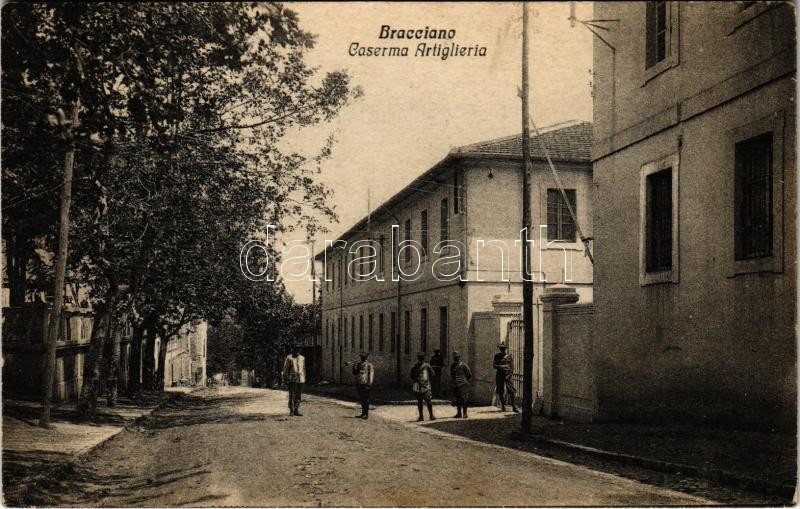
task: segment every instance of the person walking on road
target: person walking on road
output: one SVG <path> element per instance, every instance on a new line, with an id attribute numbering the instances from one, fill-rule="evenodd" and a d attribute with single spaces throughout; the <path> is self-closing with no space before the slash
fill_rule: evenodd
<path id="1" fill-rule="evenodd" d="M 300 353 L 299 346 L 293 344 L 291 354 L 286 357 L 283 368 L 282 374 L 284 383 L 288 385 L 289 401 L 289 409 L 290 415 L 297 416 L 302 416 L 299 410 L 302 394 L 302 389 L 306 379 L 305 359 Z"/>
<path id="2" fill-rule="evenodd" d="M 467 408 L 470 388 L 470 382 L 472 374 L 469 368 L 461 359 L 459 352 L 453 352 L 453 362 L 450 367 L 450 374 L 453 387 L 454 401 L 457 411 L 455 418 L 468 418 L 468 412 Z"/>
<path id="3" fill-rule="evenodd" d="M 507 351 L 507 346 L 501 342 L 498 346 L 500 351 L 494 357 L 494 361 L 493 365 L 496 372 L 496 391 L 501 404 L 501 411 L 505 412 L 507 402 L 506 395 L 510 400 L 513 412 L 518 413 L 515 398 L 516 391 L 513 385 L 512 376 L 514 369 L 513 357 Z"/>
<path id="4" fill-rule="evenodd" d="M 435 420 L 432 404 L 432 391 L 430 382 L 433 375 L 433 371 L 430 365 L 425 360 L 425 354 L 421 352 L 417 354 L 417 363 L 411 368 L 410 377 L 413 381 L 412 390 L 416 396 L 419 415 L 417 422 L 424 421 L 423 414 L 423 401 L 426 403 L 428 410 L 430 420 Z"/>
<path id="5" fill-rule="evenodd" d="M 435 349 L 433 355 L 430 360 L 430 364 L 433 371 L 432 384 L 432 394 L 436 397 L 442 397 L 442 375 L 445 364 L 445 359 L 441 354 L 439 349 Z"/>
<path id="6" fill-rule="evenodd" d="M 374 381 L 374 367 L 368 360 L 368 352 L 360 352 L 360 361 L 354 364 L 352 370 L 356 380 L 356 384 L 359 400 L 361 404 L 362 411 L 361 415 L 357 416 L 359 418 L 368 419 L 369 411 L 369 403 L 371 387 Z"/>

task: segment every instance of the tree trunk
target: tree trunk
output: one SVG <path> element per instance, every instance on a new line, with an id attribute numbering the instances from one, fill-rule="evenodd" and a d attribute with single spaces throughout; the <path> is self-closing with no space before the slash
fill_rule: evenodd
<path id="1" fill-rule="evenodd" d="M 157 333 L 157 327 L 153 319 L 147 319 L 144 325 L 146 332 L 146 344 L 144 349 L 143 364 L 143 385 L 145 390 L 157 390 L 156 377 L 156 352 L 155 348 Z"/>
<path id="2" fill-rule="evenodd" d="M 130 355 L 128 359 L 128 397 L 137 399 L 141 396 L 142 386 L 142 380 L 143 362 L 142 350 L 144 329 L 144 324 L 140 323 L 134 327 L 131 342 L 131 348 Z"/>
<path id="3" fill-rule="evenodd" d="M 95 414 L 100 386 L 103 355 L 110 331 L 114 299 L 112 298 L 97 310 L 88 354 L 85 360 L 83 383 L 78 408 L 79 415 L 83 418 L 89 418 Z"/>
<path id="4" fill-rule="evenodd" d="M 164 387 L 165 371 L 166 367 L 165 365 L 167 349 L 169 342 L 169 338 L 162 336 L 161 339 L 160 346 L 158 354 L 158 367 L 156 375 L 156 390 L 163 391 Z"/>
<path id="5" fill-rule="evenodd" d="M 56 358 L 56 350 L 62 316 L 63 296 L 64 291 L 70 221 L 69 217 L 75 150 L 73 135 L 74 130 L 77 126 L 79 118 L 80 100 L 74 101 L 70 123 L 66 127 L 65 134 L 68 140 L 68 146 L 64 159 L 64 169 L 61 192 L 58 244 L 56 259 L 55 279 L 53 290 L 53 306 L 50 316 L 42 375 L 41 401 L 42 409 L 39 421 L 39 427 L 49 428 L 52 391 L 55 376 Z"/>
<path id="6" fill-rule="evenodd" d="M 110 353 L 108 369 L 107 386 L 108 392 L 107 403 L 109 407 L 115 407 L 117 403 L 118 395 L 120 372 L 120 362 L 122 331 L 122 326 L 125 320 L 124 316 L 120 321 L 112 326 L 113 335 L 110 339 Z"/>
<path id="7" fill-rule="evenodd" d="M 9 302 L 10 306 L 21 306 L 25 304 L 27 264 L 28 261 L 27 240 L 23 227 L 17 226 L 14 230 L 10 237 L 12 240 L 9 250 L 8 264 Z"/>

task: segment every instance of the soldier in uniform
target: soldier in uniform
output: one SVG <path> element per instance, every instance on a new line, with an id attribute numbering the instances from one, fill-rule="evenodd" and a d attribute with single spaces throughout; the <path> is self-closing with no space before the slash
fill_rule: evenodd
<path id="1" fill-rule="evenodd" d="M 419 415 L 418 421 L 424 421 L 423 414 L 423 401 L 427 404 L 428 411 L 430 420 L 435 420 L 433 412 L 431 386 L 430 382 L 433 375 L 433 371 L 430 365 L 425 360 L 425 354 L 421 351 L 417 356 L 417 361 L 410 371 L 410 377 L 413 381 L 412 390 L 416 396 Z"/>
<path id="2" fill-rule="evenodd" d="M 302 389 L 306 379 L 305 360 L 304 356 L 300 354 L 300 349 L 298 345 L 292 345 L 291 354 L 286 357 L 282 373 L 284 383 L 288 385 L 289 399 L 289 411 L 291 416 L 302 416 L 299 410 L 302 394 Z"/>
<path id="3" fill-rule="evenodd" d="M 368 360 L 368 352 L 360 352 L 360 361 L 353 365 L 352 371 L 356 379 L 356 386 L 362 410 L 361 415 L 357 416 L 359 418 L 368 419 L 370 393 L 372 385 L 374 381 L 374 367 Z"/>
<path id="4" fill-rule="evenodd" d="M 501 404 L 501 411 L 505 412 L 506 402 L 506 394 L 509 397 L 513 412 L 518 413 L 515 400 L 515 389 L 512 382 L 512 376 L 514 369 L 513 357 L 507 351 L 507 346 L 502 343 L 498 345 L 500 351 L 494 357 L 494 361 L 493 365 L 496 372 L 496 391 Z"/>
<path id="5" fill-rule="evenodd" d="M 469 367 L 462 361 L 459 352 L 453 352 L 453 362 L 450 367 L 450 374 L 453 387 L 454 402 L 457 409 L 457 414 L 453 417 L 458 418 L 468 418 L 467 404 L 469 397 L 470 384 L 469 381 L 473 377 Z"/>

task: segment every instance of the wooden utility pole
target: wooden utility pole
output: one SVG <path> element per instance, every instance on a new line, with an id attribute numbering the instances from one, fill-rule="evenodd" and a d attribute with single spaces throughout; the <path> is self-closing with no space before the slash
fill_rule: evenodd
<path id="1" fill-rule="evenodd" d="M 79 122 L 80 99 L 76 99 L 73 104 L 71 117 L 68 121 L 61 111 L 59 120 L 63 125 L 67 148 L 64 160 L 64 168 L 61 191 L 58 245 L 56 259 L 55 281 L 53 289 L 53 304 L 49 320 L 42 375 L 42 410 L 39 421 L 39 427 L 49 428 L 51 408 L 51 399 L 55 373 L 57 341 L 59 337 L 64 297 L 65 279 L 70 221 L 69 215 L 71 202 L 71 189 L 73 173 L 75 150 L 74 134 Z"/>
<path id="2" fill-rule="evenodd" d="M 533 338 L 533 283 L 531 265 L 531 250 L 528 238 L 532 236 L 531 213 L 531 173 L 529 119 L 529 45 L 528 36 L 529 24 L 527 3 L 523 1 L 522 62 L 522 118 L 523 198 L 522 225 L 524 233 L 522 245 L 522 255 L 524 346 L 523 353 L 523 392 L 521 432 L 525 435 L 529 434 L 531 429 L 533 398 L 533 353 L 534 347 Z"/>

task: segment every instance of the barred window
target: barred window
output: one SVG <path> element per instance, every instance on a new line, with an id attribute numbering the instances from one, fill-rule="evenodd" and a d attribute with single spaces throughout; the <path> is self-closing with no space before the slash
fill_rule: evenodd
<path id="1" fill-rule="evenodd" d="M 672 167 L 647 175 L 646 226 L 645 234 L 646 250 L 646 272 L 659 272 L 672 270 Z"/>
<path id="2" fill-rule="evenodd" d="M 773 203 L 772 186 L 772 152 L 773 136 L 770 132 L 737 143 L 735 147 L 735 260 L 744 260 L 772 256 L 773 219 L 772 214 Z"/>
<path id="3" fill-rule="evenodd" d="M 569 242 L 575 242 L 576 238 L 576 227 L 563 196 L 559 189 L 547 189 L 547 236 L 548 240 L 557 240 Z M 565 192 L 573 211 L 577 214 L 576 199 L 576 191 L 568 188 Z"/>
<path id="4" fill-rule="evenodd" d="M 359 318 L 359 348 L 360 350 L 364 350 L 364 315 L 360 315 Z"/>

